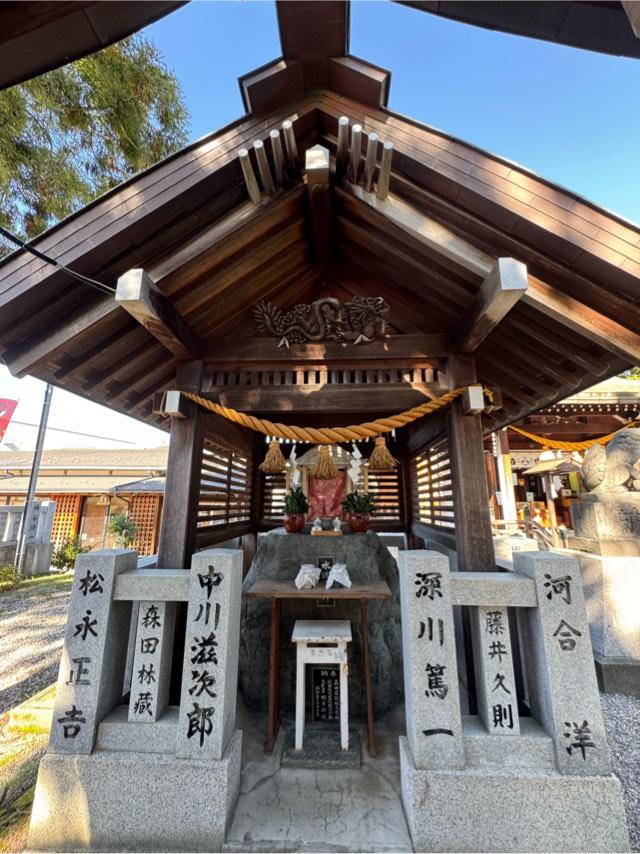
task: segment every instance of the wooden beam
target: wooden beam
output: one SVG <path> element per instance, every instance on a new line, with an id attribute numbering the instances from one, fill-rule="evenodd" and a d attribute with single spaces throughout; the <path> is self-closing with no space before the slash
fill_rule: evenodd
<path id="1" fill-rule="evenodd" d="M 273 195 L 275 191 L 275 186 L 267 158 L 263 141 L 258 139 L 254 141 L 253 146 L 261 182 L 264 192 L 268 195 Z"/>
<path id="2" fill-rule="evenodd" d="M 363 188 L 355 184 L 351 184 L 336 190 L 338 195 L 342 194 L 354 196 L 405 232 L 429 248 L 448 258 L 464 268 L 484 278 L 492 271 L 495 259 L 475 247 L 449 229 L 390 192 L 381 200 L 378 195 L 365 192 Z"/>
<path id="3" fill-rule="evenodd" d="M 47 329 L 45 334 L 40 333 L 17 346 L 11 348 L 2 355 L 5 364 L 13 376 L 22 377 L 33 372 L 44 362 L 48 360 L 57 352 L 70 344 L 85 333 L 88 329 L 109 317 L 113 310 L 113 300 L 108 297 L 99 300 L 89 307 L 78 310 L 73 316 L 62 323 Z"/>
<path id="4" fill-rule="evenodd" d="M 640 335 L 617 322 L 529 274 L 527 291 L 521 297 L 523 303 L 528 305 L 633 365 L 640 363 Z M 445 226 L 426 215 L 391 193 L 383 200 L 355 185 L 348 185 L 335 192 L 354 196 L 420 242 L 473 273 L 487 278 L 494 267 L 495 259 L 478 249 Z"/>
<path id="5" fill-rule="evenodd" d="M 548 317 L 589 339 L 597 345 L 621 358 L 631 365 L 640 365 L 640 335 L 619 323 L 571 297 L 558 291 L 539 279 L 529 276 L 529 288 L 522 301 Z"/>
<path id="6" fill-rule="evenodd" d="M 485 408 L 484 392 L 482 385 L 471 385 L 466 388 L 460 399 L 462 411 L 463 415 L 478 415 L 482 413 Z"/>
<path id="7" fill-rule="evenodd" d="M 367 144 L 364 175 L 364 188 L 366 192 L 371 192 L 373 188 L 373 183 L 376 166 L 377 154 L 377 149 L 378 135 L 374 132 L 367 134 Z"/>
<path id="8" fill-rule="evenodd" d="M 181 392 L 174 390 L 170 390 L 164 393 L 156 393 L 153 398 L 152 410 L 153 414 L 165 417 L 184 419 L 191 413 L 191 403 Z"/>
<path id="9" fill-rule="evenodd" d="M 246 238 L 256 230 L 260 230 L 270 217 L 298 200 L 303 192 L 302 187 L 297 187 L 288 192 L 266 198 L 256 206 L 247 201 L 236 208 L 200 236 L 189 242 L 178 251 L 152 265 L 149 269 L 152 279 L 160 280 L 178 275 L 184 265 L 196 263 L 200 257 L 206 257 L 211 251 L 232 241 Z M 72 344 L 92 327 L 109 320 L 120 313 L 120 308 L 113 299 L 106 297 L 95 302 L 88 308 L 79 309 L 61 324 L 47 328 L 45 333 L 39 333 L 6 351 L 2 357 L 13 376 L 21 377 L 34 372 L 41 364 Z M 100 350 L 93 355 L 100 357 Z"/>
<path id="10" fill-rule="evenodd" d="M 381 202 L 388 196 L 389 189 L 393 151 L 393 143 L 386 140 L 383 144 L 382 157 L 377 186 L 376 191 L 377 197 Z"/>
<path id="11" fill-rule="evenodd" d="M 224 406 L 244 412 L 255 413 L 287 413 L 287 421 L 295 424 L 295 415 L 305 413 L 375 413 L 393 415 L 424 403 L 441 395 L 443 390 L 439 383 L 364 383 L 333 384 L 328 382 L 324 384 L 238 385 L 212 385 L 203 389 L 202 396 L 220 403 Z"/>
<path id="12" fill-rule="evenodd" d="M 200 357 L 218 370 L 240 369 L 244 370 L 293 369 L 297 366 L 325 365 L 331 363 L 331 367 L 363 365 L 369 367 L 371 362 L 381 361 L 389 367 L 411 367 L 431 362 L 447 355 L 450 351 L 447 336 L 440 333 L 421 334 L 390 335 L 381 340 L 357 346 L 345 346 L 333 341 L 320 343 L 292 344 L 289 349 L 278 348 L 278 338 L 252 338 L 240 340 L 226 339 L 212 339 L 201 342 Z"/>
<path id="13" fill-rule="evenodd" d="M 187 241 L 176 250 L 149 265 L 148 272 L 152 279 L 161 285 L 164 292 L 166 277 L 171 283 L 186 266 L 192 279 L 202 275 L 209 269 L 211 253 L 215 251 L 216 263 L 223 261 L 237 253 L 240 248 L 248 242 L 260 239 L 273 225 L 277 221 L 289 218 L 299 205 L 302 212 L 301 198 L 304 190 L 298 185 L 289 191 L 279 191 L 272 197 L 264 197 L 257 205 L 247 200 L 195 237 Z"/>
<path id="14" fill-rule="evenodd" d="M 248 194 L 250 199 L 254 204 L 258 204 L 261 200 L 261 192 L 256 179 L 251 162 L 249 152 L 247 148 L 240 148 L 238 154 Z"/>
<path id="15" fill-rule="evenodd" d="M 495 328 L 517 302 L 527 292 L 527 268 L 523 263 L 512 258 L 500 258 L 486 277 L 463 319 L 456 349 L 463 353 L 473 353 L 483 341 Z"/>
<path id="16" fill-rule="evenodd" d="M 130 314 L 166 348 L 175 355 L 183 359 L 193 358 L 197 350 L 197 337 L 172 304 L 157 287 L 143 269 L 131 269 L 118 279 L 115 298 L 116 302 Z"/>
<path id="17" fill-rule="evenodd" d="M 309 211 L 314 261 L 319 264 L 326 265 L 331 257 L 331 222 L 330 199 L 330 163 L 329 150 L 322 146 L 316 145 L 306 151 L 305 156 L 305 171 L 309 204 Z"/>
<path id="18" fill-rule="evenodd" d="M 335 172 L 337 181 L 341 181 L 346 175 L 349 153 L 349 117 L 343 116 L 338 119 L 338 131 Z"/>

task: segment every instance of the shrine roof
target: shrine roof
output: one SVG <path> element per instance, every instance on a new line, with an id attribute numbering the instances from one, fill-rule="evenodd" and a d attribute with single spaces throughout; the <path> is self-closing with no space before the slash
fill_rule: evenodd
<path id="1" fill-rule="evenodd" d="M 87 0 L 46 0 L 24 0 L 19 3 L 0 3 L 0 43 L 3 59 L 0 69 L 0 89 L 19 83 L 103 48 L 150 24 L 184 4 L 175 0 L 126 0 L 122 2 Z"/>
<path id="2" fill-rule="evenodd" d="M 324 56 L 286 57 L 242 79 L 246 100 L 253 111 L 112 190 L 32 241 L 39 250 L 79 272 L 112 286 L 130 268 L 143 268 L 193 335 L 192 358 L 204 361 L 211 371 L 236 371 L 234 382 L 246 383 L 247 348 L 257 336 L 252 307 L 260 300 L 273 300 L 281 310 L 322 297 L 382 296 L 390 305 L 389 330 L 408 352 L 418 336 L 427 336 L 436 349 L 427 363 L 437 372 L 444 352 L 454 352 L 461 329 L 479 302 L 481 285 L 498 258 L 512 258 L 527 266 L 529 291 L 475 349 L 479 382 L 502 388 L 503 408 L 485 417 L 486 429 L 493 429 L 577 392 L 640 361 L 640 228 L 515 164 L 387 109 L 388 73 L 355 58 L 326 56 L 335 46 L 319 40 Z M 175 372 L 182 360 L 110 297 L 103 296 L 22 250 L 0 261 L 0 348 L 6 364 L 17 376 L 28 373 L 143 420 L 165 427 L 166 421 L 153 413 L 153 393 L 175 387 Z M 249 202 L 237 151 L 265 138 L 291 120 L 299 154 L 318 143 L 331 151 L 330 259 L 321 265 L 315 257 L 306 184 L 301 178 L 262 196 L 257 204 Z M 384 204 L 358 186 L 334 181 L 338 120 L 343 115 L 394 146 L 389 195 Z M 265 361 L 295 373 L 295 358 L 288 363 L 275 340 Z M 374 389 L 353 397 L 349 412 L 368 414 Z M 320 390 L 306 399 L 307 413 L 325 413 Z M 334 24 L 343 36 L 349 23 L 336 2 Z M 365 344 L 357 352 L 365 370 L 376 346 Z M 340 368 L 344 350 L 340 350 L 324 367 Z M 286 402 L 286 382 L 279 393 L 285 410 L 295 408 Z M 387 396 L 388 415 L 400 408 Z M 380 352 L 375 367 L 384 367 L 385 353 Z M 297 22 L 313 30 L 318 21 Z M 247 388 L 248 405 L 257 394 Z M 392 367 L 412 367 L 396 360 Z"/>

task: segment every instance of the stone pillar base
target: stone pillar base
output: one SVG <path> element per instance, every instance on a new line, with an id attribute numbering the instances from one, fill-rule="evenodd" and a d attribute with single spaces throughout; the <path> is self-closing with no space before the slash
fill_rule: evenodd
<path id="1" fill-rule="evenodd" d="M 48 753 L 40 763 L 27 848 L 34 851 L 203 851 L 218 852 L 222 850 L 226 830 L 232 819 L 238 795 L 240 777 L 242 733 L 236 729 L 220 761 L 179 759 L 175 755 L 144 753 L 120 753 L 99 750 L 90 755 L 67 755 Z"/>
<path id="2" fill-rule="evenodd" d="M 616 693 L 629 695 L 640 698 L 640 661 L 635 661 L 604 656 L 594 653 L 594 659 L 599 688 L 601 692 L 612 694 Z"/>
<path id="3" fill-rule="evenodd" d="M 407 737 L 400 737 L 400 754 L 402 799 L 415 851 L 467 852 L 576 851 L 629 851 L 629 841 L 620 783 L 614 776 L 581 776 L 561 775 L 555 770 L 540 768 L 471 767 L 464 770 L 422 770 L 416 768 Z"/>

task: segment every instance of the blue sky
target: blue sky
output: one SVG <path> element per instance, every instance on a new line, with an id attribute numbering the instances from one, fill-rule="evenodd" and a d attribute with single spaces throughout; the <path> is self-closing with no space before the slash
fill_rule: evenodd
<path id="1" fill-rule="evenodd" d="M 352 2 L 351 25 L 351 53 L 393 71 L 389 107 L 509 159 L 513 160 L 627 218 L 640 222 L 640 170 L 638 160 L 640 133 L 640 61 L 607 56 L 459 24 L 389 2 Z M 154 41 L 181 82 L 192 117 L 191 139 L 195 139 L 237 118 L 243 112 L 236 78 L 280 55 L 274 2 L 208 2 L 197 0 L 143 31 Z"/>

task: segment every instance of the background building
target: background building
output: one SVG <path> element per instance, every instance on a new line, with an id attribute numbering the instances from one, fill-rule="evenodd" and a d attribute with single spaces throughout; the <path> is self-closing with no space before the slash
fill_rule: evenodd
<path id="1" fill-rule="evenodd" d="M 56 549 L 67 540 L 78 537 L 82 543 L 96 549 L 107 547 L 112 543 L 107 529 L 110 517 L 117 512 L 128 512 L 138 526 L 138 536 L 133 545 L 141 555 L 153 554 L 156 548 L 164 491 L 167 448 L 118 450 L 110 449 L 65 449 L 44 451 L 35 496 L 40 500 L 50 499 L 56 502 L 52 533 L 52 540 Z M 0 504 L 24 504 L 33 456 L 31 452 L 0 452 Z"/>

